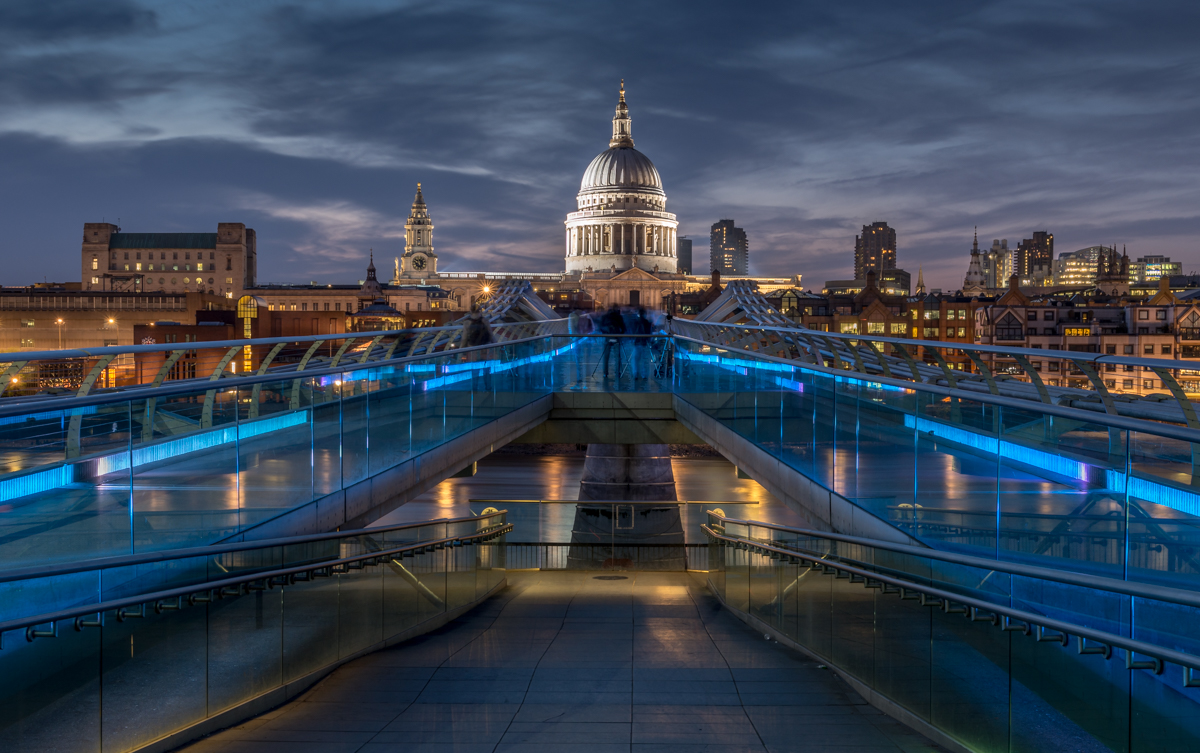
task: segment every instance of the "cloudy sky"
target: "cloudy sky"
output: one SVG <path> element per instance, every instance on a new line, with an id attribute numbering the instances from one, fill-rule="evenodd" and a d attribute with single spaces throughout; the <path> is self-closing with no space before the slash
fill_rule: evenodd
<path id="1" fill-rule="evenodd" d="M 1128 244 L 1131 255 L 1162 252 L 1200 269 L 1200 6 L 1193 2 L 922 2 L 872 1 L 741 3 L 696 1 L 631 3 L 299 1 L 5 0 L 0 6 L 0 211 L 4 285 L 78 278 L 82 222 L 118 220 L 125 231 L 214 231 L 218 221 L 241 221 L 258 230 L 261 281 L 350 281 L 360 278 L 369 247 L 388 260 L 403 249 L 403 227 L 417 180 L 425 184 L 442 270 L 561 270 L 563 222 L 589 159 L 606 147 L 619 78 L 626 78 L 636 144 L 657 164 L 682 234 L 697 239 L 697 267 L 705 266 L 708 226 L 732 216 L 749 233 L 754 274 L 804 273 L 806 288 L 850 275 L 854 236 L 864 223 L 885 220 L 898 230 L 900 265 L 914 273 L 923 264 L 930 286 L 960 287 L 974 225 L 986 242 L 1051 230 L 1059 253 L 1102 242 Z"/>

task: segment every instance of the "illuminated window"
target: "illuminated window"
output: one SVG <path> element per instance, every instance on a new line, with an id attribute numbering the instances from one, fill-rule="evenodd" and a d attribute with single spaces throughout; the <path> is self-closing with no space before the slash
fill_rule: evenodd
<path id="1" fill-rule="evenodd" d="M 844 322 L 840 324 L 840 332 L 846 334 L 857 334 L 859 331 L 859 326 L 857 322 Z"/>
<path id="2" fill-rule="evenodd" d="M 898 335 L 905 335 L 907 328 L 907 324 L 900 322 L 902 323 L 892 323 L 890 326 L 891 334 Z"/>
<path id="3" fill-rule="evenodd" d="M 885 323 L 881 322 L 868 322 L 868 328 L 867 330 L 868 334 L 885 334 Z"/>

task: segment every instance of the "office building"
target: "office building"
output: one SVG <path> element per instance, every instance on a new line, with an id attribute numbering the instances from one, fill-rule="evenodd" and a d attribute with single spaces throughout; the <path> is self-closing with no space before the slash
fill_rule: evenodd
<path id="1" fill-rule="evenodd" d="M 1053 278 L 1055 285 L 1082 286 L 1092 285 L 1096 282 L 1098 265 L 1103 263 L 1107 265 L 1117 258 L 1115 248 L 1098 245 L 1071 252 L 1064 252 L 1054 261 Z"/>
<path id="2" fill-rule="evenodd" d="M 681 237 L 676 240 L 677 246 L 676 250 L 677 256 L 677 273 L 682 274 L 689 275 L 693 274 L 692 251 L 692 243 L 691 239 L 685 237 Z"/>
<path id="3" fill-rule="evenodd" d="M 996 289 L 1006 287 L 1008 278 L 1013 274 L 1013 255 L 1007 244 L 1007 239 L 994 239 L 991 248 L 981 252 L 981 263 L 986 289 Z"/>
<path id="4" fill-rule="evenodd" d="M 1130 283 L 1149 283 L 1154 282 L 1165 276 L 1169 277 L 1183 275 L 1182 263 L 1172 261 L 1170 257 L 1158 255 L 1150 255 L 1136 258 L 1130 265 Z"/>

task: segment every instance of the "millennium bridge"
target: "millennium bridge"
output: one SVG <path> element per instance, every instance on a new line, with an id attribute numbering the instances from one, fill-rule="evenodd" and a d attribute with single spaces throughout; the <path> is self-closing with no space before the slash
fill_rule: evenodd
<path id="1" fill-rule="evenodd" d="M 0 751 L 307 750 L 723 750 L 1200 751 L 1200 423 L 1179 383 L 1180 361 L 1058 352 L 1093 389 L 1047 387 L 1031 363 L 1041 352 L 798 329 L 748 288 L 733 284 L 696 320 L 673 319 L 649 336 L 575 335 L 524 286 L 510 283 L 487 304 L 495 342 L 464 348 L 462 327 L 0 355 L 0 679 Z M 710 445 L 794 512 L 802 526 L 730 516 L 715 503 L 689 514 L 678 535 L 636 538 L 637 526 L 672 513 L 672 504 L 619 496 L 588 502 L 590 537 L 541 541 L 538 518 L 562 510 L 535 500 L 494 500 L 465 516 L 380 525 L 382 517 L 517 440 L 620 448 L 653 485 L 653 462 L 636 448 L 688 442 Z M 1134 399 L 1106 390 L 1102 373 L 1111 367 L 1154 373 L 1164 393 Z M 30 373 L 77 375 L 69 389 L 23 390 Z M 972 372 L 948 368 L 949 352 L 970 357 Z M 605 377 L 605 348 L 616 364 Z"/>

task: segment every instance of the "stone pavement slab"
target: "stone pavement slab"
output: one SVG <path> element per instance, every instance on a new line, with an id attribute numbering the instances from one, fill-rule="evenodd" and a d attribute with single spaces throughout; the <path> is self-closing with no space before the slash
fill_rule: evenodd
<path id="1" fill-rule="evenodd" d="M 188 753 L 327 753 L 572 753 L 692 753 L 820 753 L 918 753 L 944 750 L 869 705 L 835 675 L 803 656 L 770 641 L 722 609 L 695 573 L 627 573 L 624 580 L 594 580 L 599 573 L 570 571 L 510 572 L 510 587 L 486 604 L 431 633 L 344 665 L 297 700 L 258 718 L 186 747 Z"/>

